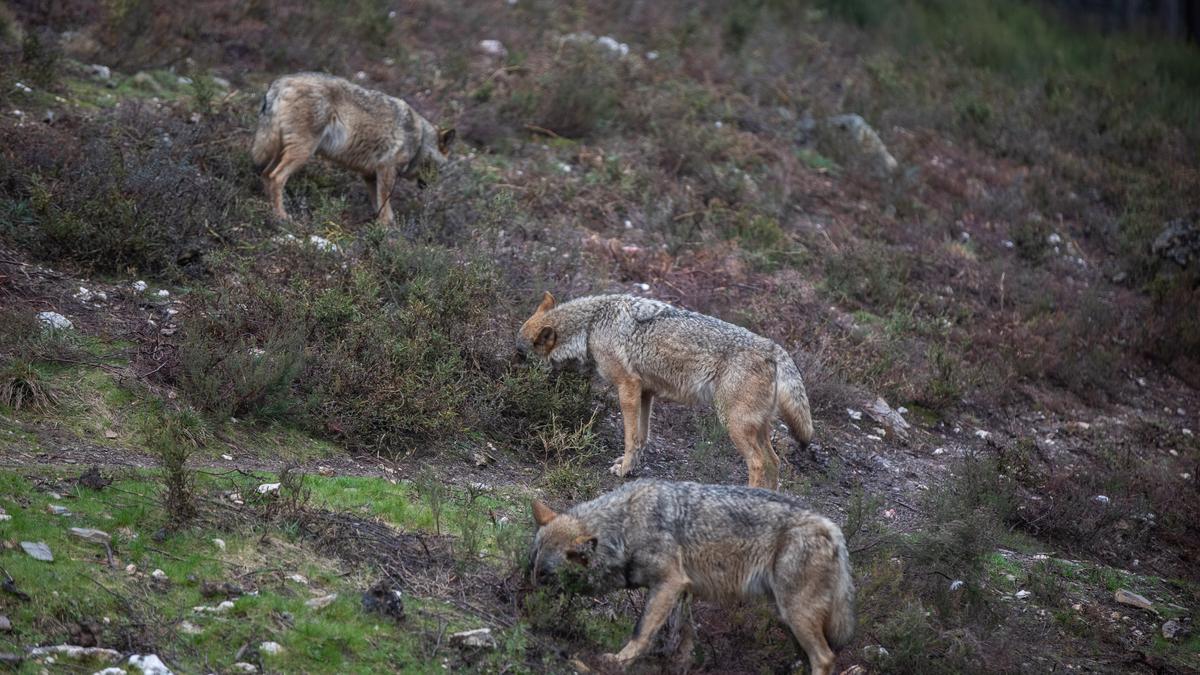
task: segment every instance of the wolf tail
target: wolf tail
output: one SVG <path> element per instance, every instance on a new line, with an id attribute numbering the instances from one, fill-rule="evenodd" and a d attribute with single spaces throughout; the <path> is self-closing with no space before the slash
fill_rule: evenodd
<path id="1" fill-rule="evenodd" d="M 835 539 L 837 562 L 837 569 L 833 583 L 832 602 L 827 615 L 824 630 L 826 639 L 832 648 L 837 649 L 846 645 L 852 640 L 856 624 L 854 602 L 855 591 L 849 563 L 848 552 L 844 539 L 839 530 Z"/>
<path id="2" fill-rule="evenodd" d="M 264 96 L 258 119 L 258 125 L 251 150 L 251 154 L 257 173 L 263 174 L 270 170 L 278 159 L 282 148 L 282 136 L 281 131 L 278 127 L 275 112 L 275 88 L 271 87 Z"/>
<path id="3" fill-rule="evenodd" d="M 813 426 L 807 394 L 799 371 L 790 355 L 781 347 L 776 346 L 776 383 L 778 406 L 782 417 L 793 436 L 802 448 L 807 447 L 813 437 Z"/>

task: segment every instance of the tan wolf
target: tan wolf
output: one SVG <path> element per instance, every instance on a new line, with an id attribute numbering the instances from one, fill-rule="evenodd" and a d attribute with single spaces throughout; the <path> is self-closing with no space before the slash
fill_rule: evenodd
<path id="1" fill-rule="evenodd" d="M 283 204 L 283 191 L 288 178 L 316 153 L 362 175 L 378 220 L 389 223 L 394 219 L 390 199 L 397 175 L 415 179 L 424 167 L 438 168 L 446 163 L 450 144 L 455 136 L 455 129 L 438 129 L 402 100 L 377 91 L 369 90 L 337 77 L 316 73 L 299 73 L 280 77 L 273 82 L 264 96 L 252 149 L 252 156 L 277 217 L 289 218 Z"/>
<path id="2" fill-rule="evenodd" d="M 601 376 L 616 385 L 624 423 L 624 453 L 610 470 L 621 477 L 636 469 L 639 453 L 648 439 L 653 398 L 660 396 L 685 404 L 712 403 L 746 463 L 750 487 L 778 488 L 779 459 L 770 442 L 771 425 L 778 411 L 802 448 L 809 444 L 813 431 L 807 394 L 798 369 L 789 354 L 773 341 L 721 320 L 654 300 L 627 295 L 586 296 L 558 305 L 547 291 L 540 305 L 520 329 L 515 344 L 521 354 L 532 352 L 555 363 L 575 361 L 594 363 Z"/>
<path id="3" fill-rule="evenodd" d="M 533 516 L 538 527 L 531 546 L 530 563 L 534 583 L 574 580 L 574 586 L 594 595 L 624 588 L 649 588 L 644 610 L 631 639 L 618 654 L 603 657 L 623 667 L 643 653 L 680 598 L 686 594 L 722 602 L 765 595 L 808 657 L 813 675 L 829 675 L 834 665 L 834 649 L 848 644 L 854 633 L 854 589 L 846 545 L 840 528 L 825 517 L 805 509 L 796 497 L 763 489 L 641 479 L 558 514 L 539 501 L 533 501 Z"/>

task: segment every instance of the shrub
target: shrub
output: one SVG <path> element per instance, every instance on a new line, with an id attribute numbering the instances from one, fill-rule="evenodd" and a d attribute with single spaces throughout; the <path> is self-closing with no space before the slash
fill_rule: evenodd
<path id="1" fill-rule="evenodd" d="M 200 170 L 208 129 L 177 120 L 153 118 L 146 110 L 130 103 L 84 132 L 85 145 L 77 155 L 44 147 L 56 139 L 36 132 L 33 138 L 24 140 L 20 154 L 6 155 L 0 169 L 0 181 L 16 187 L 5 209 L 19 217 L 0 221 L 0 234 L 42 259 L 73 262 L 96 272 L 124 273 L 132 269 L 144 274 L 172 274 L 202 271 L 205 252 L 249 216 L 235 180 Z"/>
<path id="2" fill-rule="evenodd" d="M 304 349 L 308 320 L 285 298 L 259 285 L 245 291 L 252 297 L 211 294 L 200 300 L 200 309 L 185 325 L 184 338 L 179 348 L 179 385 L 188 392 L 193 403 L 221 418 L 232 416 L 278 419 L 285 417 L 299 405 L 292 397 L 291 386 L 304 367 Z M 248 312 L 247 298 L 254 309 Z"/>
<path id="3" fill-rule="evenodd" d="M 28 410 L 37 411 L 44 411 L 58 405 L 58 396 L 56 391 L 30 363 L 17 360 L 0 371 L 0 404 L 14 411 Z"/>
<path id="4" fill-rule="evenodd" d="M 157 457 L 162 488 L 160 500 L 170 527 L 184 526 L 197 516 L 195 470 L 188 466 L 188 461 L 197 449 L 203 446 L 208 440 L 208 431 L 200 417 L 189 409 L 176 410 L 159 403 L 146 417 L 143 428 L 147 448 Z"/>
<path id="5" fill-rule="evenodd" d="M 570 138 L 583 138 L 606 130 L 616 118 L 622 99 L 626 73 L 622 72 L 621 63 L 605 48 L 589 42 L 564 42 L 555 62 L 547 64 L 543 72 L 514 93 L 510 106 L 511 112 L 558 135 Z"/>
<path id="6" fill-rule="evenodd" d="M 846 247 L 842 252 L 826 258 L 826 281 L 828 289 L 842 299 L 856 302 L 867 307 L 891 309 L 910 293 L 907 286 L 911 272 L 911 259 L 901 251 L 890 250 L 879 244 L 868 242 L 856 247 Z"/>

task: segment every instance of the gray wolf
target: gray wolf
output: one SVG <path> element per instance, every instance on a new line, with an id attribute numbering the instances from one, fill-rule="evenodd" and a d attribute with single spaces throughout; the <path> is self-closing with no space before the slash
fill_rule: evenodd
<path id="1" fill-rule="evenodd" d="M 533 516 L 538 527 L 531 546 L 530 565 L 535 584 L 574 575 L 583 591 L 597 594 L 625 588 L 648 588 L 645 609 L 630 640 L 616 655 L 604 655 L 605 660 L 624 667 L 642 654 L 683 595 L 726 602 L 740 598 L 766 597 L 807 655 L 813 675 L 828 675 L 834 666 L 834 649 L 848 644 L 854 633 L 854 589 L 844 535 L 835 523 L 804 508 L 794 496 L 757 488 L 640 479 L 558 514 L 540 501 L 533 501 Z"/>
<path id="2" fill-rule="evenodd" d="M 439 168 L 447 162 L 449 147 L 455 135 L 454 129 L 439 129 L 402 100 L 377 91 L 369 90 L 337 77 L 316 73 L 299 73 L 280 77 L 271 84 L 263 99 L 251 154 L 275 213 L 281 218 L 289 218 L 283 204 L 283 189 L 289 177 L 317 154 L 362 175 L 378 220 L 389 224 L 393 219 L 390 198 L 397 176 L 417 179 L 424 168 Z"/>
<path id="3" fill-rule="evenodd" d="M 771 425 L 778 412 L 799 444 L 806 448 L 814 433 L 806 391 L 796 365 L 787 352 L 773 341 L 721 320 L 654 300 L 627 295 L 586 296 L 559 305 L 547 291 L 539 307 L 517 332 L 516 349 L 524 355 L 531 352 L 559 365 L 572 361 L 593 364 L 602 377 L 616 385 L 624 423 L 624 453 L 610 470 L 621 477 L 636 469 L 639 453 L 648 439 L 652 402 L 656 396 L 687 404 L 712 403 L 747 465 L 750 486 L 777 489 L 779 458 L 770 443 Z"/>

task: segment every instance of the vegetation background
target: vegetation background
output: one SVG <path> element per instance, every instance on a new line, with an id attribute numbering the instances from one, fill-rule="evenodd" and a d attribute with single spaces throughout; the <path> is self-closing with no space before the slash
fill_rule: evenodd
<path id="1" fill-rule="evenodd" d="M 626 639 L 644 599 L 638 591 L 591 599 L 529 589 L 522 575 L 533 495 L 561 508 L 619 484 L 605 470 L 622 436 L 611 392 L 587 377 L 512 361 L 512 335 L 546 289 L 563 299 L 600 291 L 645 294 L 744 325 L 785 345 L 801 365 L 814 407 L 817 444 L 801 453 L 781 431 L 785 487 L 844 526 L 858 583 L 859 633 L 837 664 L 870 672 L 1196 672 L 1200 667 L 1200 486 L 1200 49 L 1151 29 L 1149 15 L 1107 34 L 1056 4 L 1003 0 L 482 1 L 13 2 L 0 7 L 0 583 L 0 663 L 24 673 L 55 667 L 85 673 L 152 652 L 178 672 L 583 672 Z M 360 179 L 324 162 L 312 162 L 288 184 L 289 223 L 272 219 L 247 154 L 263 90 L 276 75 L 299 70 L 325 71 L 404 98 L 433 121 L 460 130 L 453 163 L 427 189 L 398 188 L 395 227 L 376 226 Z M 798 657 L 788 637 L 764 606 L 698 607 L 694 672 L 777 672 Z M 738 484 L 745 470 L 712 412 L 661 405 L 644 475 Z M 77 661 L 32 650 L 61 643 L 104 648 Z M 666 643 L 634 670 L 656 673 L 672 662 Z M 472 647 L 450 636 L 490 627 L 494 642 Z M 55 561 L 35 560 L 21 542 L 45 542 Z M 60 314 L 71 327 L 49 328 L 45 312 Z"/>

